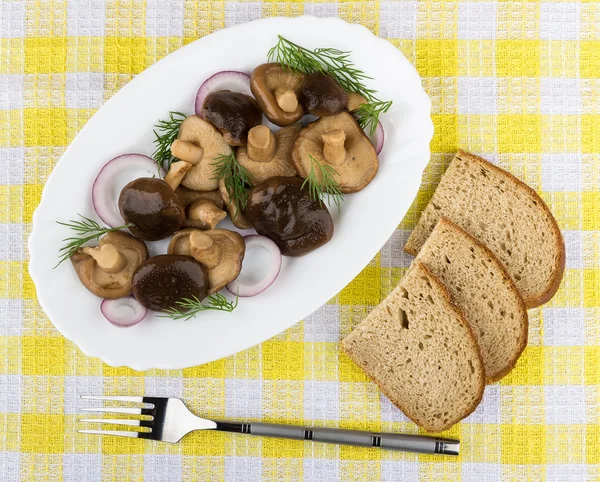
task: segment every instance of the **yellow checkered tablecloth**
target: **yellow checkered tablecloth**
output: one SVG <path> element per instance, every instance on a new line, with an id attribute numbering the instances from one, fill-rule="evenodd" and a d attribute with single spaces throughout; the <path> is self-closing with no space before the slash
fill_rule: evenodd
<path id="1" fill-rule="evenodd" d="M 340 2 L 179 0 L 0 0 L 0 481 L 176 481 L 180 480 L 435 481 L 600 481 L 600 3 L 584 1 L 414 1 L 353 0 Z M 432 99 L 436 133 L 431 145 L 433 154 L 418 199 L 390 241 L 354 281 L 318 312 L 279 336 L 249 350 L 211 364 L 183 370 L 138 372 L 112 368 L 86 356 L 60 335 L 40 309 L 27 269 L 26 241 L 45 180 L 65 148 L 95 111 L 132 77 L 168 53 L 214 30 L 264 16 L 305 14 L 336 16 L 363 24 L 398 47 L 415 64 Z M 560 291 L 548 305 L 530 312 L 529 345 L 515 370 L 501 382 L 488 387 L 479 410 L 446 434 L 462 439 L 462 456 L 453 459 L 214 433 L 195 433 L 177 445 L 75 434 L 79 394 L 150 394 L 183 397 L 191 408 L 208 416 L 409 432 L 418 431 L 338 349 L 338 341 L 395 286 L 411 260 L 401 249 L 448 161 L 459 146 L 489 158 L 534 187 L 548 203 L 564 232 L 567 248 L 567 267 Z"/>

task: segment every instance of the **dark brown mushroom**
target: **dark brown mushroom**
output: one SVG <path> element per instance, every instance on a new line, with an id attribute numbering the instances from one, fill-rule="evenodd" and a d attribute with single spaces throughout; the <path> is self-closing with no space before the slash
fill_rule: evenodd
<path id="1" fill-rule="evenodd" d="M 137 267 L 148 258 L 148 251 L 146 246 L 143 242 L 127 233 L 119 231 L 114 231 L 108 233 L 98 241 L 98 247 L 87 247 L 79 248 L 71 257 L 71 261 L 78 276 L 83 285 L 91 292 L 97 296 L 109 299 L 115 299 L 129 296 L 132 292 L 132 282 L 133 274 Z"/>
<path id="2" fill-rule="evenodd" d="M 304 108 L 299 101 L 306 76 L 302 73 L 288 69 L 277 63 L 266 63 L 255 68 L 251 76 L 250 87 L 261 109 L 269 121 L 279 126 L 288 126 L 300 120 L 304 114 Z"/>
<path id="3" fill-rule="evenodd" d="M 185 298 L 202 300 L 207 297 L 208 287 L 208 277 L 206 269 L 200 263 L 190 256 L 169 255 L 154 256 L 148 259 L 138 267 L 133 276 L 133 293 L 136 299 L 144 306 L 156 312 L 178 307 L 177 302 Z"/>
<path id="4" fill-rule="evenodd" d="M 126 185 L 120 193 L 118 204 L 122 217 L 129 226 L 130 233 L 143 240 L 158 240 L 169 236 L 181 227 L 185 218 L 184 210 L 173 190 L 165 181 L 157 178 L 138 178 Z"/>
<path id="5" fill-rule="evenodd" d="M 318 72 L 314 72 L 307 77 L 302 92 L 302 101 L 305 108 L 309 113 L 321 117 L 335 115 L 340 113 L 346 108 L 348 101 L 348 97 L 347 93 L 335 79 L 325 74 Z"/>
<path id="6" fill-rule="evenodd" d="M 237 92 L 223 90 L 211 93 L 205 99 L 202 108 L 202 117 L 213 124 L 216 128 L 220 130 L 225 140 L 232 146 L 238 146 L 246 144 L 248 131 L 262 122 L 262 112 L 254 99 L 247 95 Z"/>
<path id="7" fill-rule="evenodd" d="M 278 245 L 283 255 L 292 256 L 301 256 L 327 243 L 333 235 L 334 229 L 333 221 L 328 210 L 317 201 L 310 198 L 306 187 L 303 188 L 303 179 L 296 177 L 273 177 L 255 186 L 250 190 L 245 213 L 248 218 L 258 233 L 270 238 Z"/>

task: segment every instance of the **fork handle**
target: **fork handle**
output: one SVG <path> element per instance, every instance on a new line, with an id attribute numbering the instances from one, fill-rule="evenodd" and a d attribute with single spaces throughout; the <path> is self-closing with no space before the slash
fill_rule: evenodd
<path id="1" fill-rule="evenodd" d="M 374 447 L 397 451 L 430 454 L 459 455 L 459 441 L 451 439 L 404 434 L 388 433 L 379 433 L 363 431 L 318 427 L 307 427 L 256 422 L 249 423 L 230 421 L 216 421 L 216 430 L 262 436 L 299 440 L 311 440 L 317 442 L 365 447 Z"/>

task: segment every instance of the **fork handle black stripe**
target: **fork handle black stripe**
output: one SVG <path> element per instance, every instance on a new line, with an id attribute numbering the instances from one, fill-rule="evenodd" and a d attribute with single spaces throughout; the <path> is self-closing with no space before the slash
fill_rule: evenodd
<path id="1" fill-rule="evenodd" d="M 216 430 L 262 436 L 301 440 L 310 440 L 318 442 L 366 447 L 376 447 L 384 449 L 425 454 L 459 455 L 459 441 L 450 439 L 415 435 L 371 432 L 318 427 L 306 427 L 255 422 L 249 423 L 225 421 L 216 421 Z"/>

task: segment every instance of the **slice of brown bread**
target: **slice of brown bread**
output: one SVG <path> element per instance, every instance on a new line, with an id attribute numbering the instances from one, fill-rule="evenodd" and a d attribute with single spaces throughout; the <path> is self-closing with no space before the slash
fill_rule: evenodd
<path id="1" fill-rule="evenodd" d="M 503 266 L 490 250 L 472 236 L 445 218 L 442 217 L 421 249 L 416 259 L 424 264 L 443 282 L 470 325 L 479 345 L 483 360 L 488 383 L 499 380 L 513 368 L 527 343 L 528 327 L 528 318 L 525 305 L 515 285 Z"/>
<path id="2" fill-rule="evenodd" d="M 411 270 L 389 296 L 368 315 L 341 344 L 343 349 L 377 384 L 385 395 L 412 420 L 429 432 L 437 432 L 447 429 L 471 413 L 481 401 L 485 383 L 485 374 L 482 359 L 474 335 L 459 309 L 452 304 L 450 295 L 440 280 L 420 262 L 416 262 Z"/>
<path id="3" fill-rule="evenodd" d="M 444 216 L 474 236 L 489 248 L 503 264 L 515 283 L 524 300 L 527 307 L 536 307 L 548 301 L 557 291 L 564 271 L 565 251 L 563 238 L 556 222 L 546 205 L 536 192 L 507 172 L 479 157 L 460 150 L 454 158 L 406 244 L 405 251 L 414 255 L 418 253 L 440 218 Z"/>

